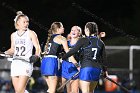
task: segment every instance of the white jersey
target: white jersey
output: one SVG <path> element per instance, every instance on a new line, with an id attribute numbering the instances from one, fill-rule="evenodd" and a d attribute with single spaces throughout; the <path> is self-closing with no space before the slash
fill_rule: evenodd
<path id="1" fill-rule="evenodd" d="M 24 59 L 28 61 L 29 61 L 29 57 L 32 55 L 33 45 L 33 44 L 29 35 L 29 28 L 28 30 L 24 32 L 21 36 L 18 35 L 18 31 L 17 30 L 14 34 L 13 41 L 14 39 L 14 44 L 15 45 L 14 48 L 15 46 L 14 50 L 15 48 L 13 58 L 19 58 Z"/>

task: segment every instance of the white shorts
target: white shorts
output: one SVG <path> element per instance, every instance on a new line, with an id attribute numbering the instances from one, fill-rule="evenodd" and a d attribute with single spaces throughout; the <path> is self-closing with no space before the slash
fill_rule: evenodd
<path id="1" fill-rule="evenodd" d="M 22 75 L 31 77 L 33 70 L 33 64 L 26 62 L 25 62 L 21 60 L 13 60 L 11 64 L 11 76 L 21 76 Z"/>

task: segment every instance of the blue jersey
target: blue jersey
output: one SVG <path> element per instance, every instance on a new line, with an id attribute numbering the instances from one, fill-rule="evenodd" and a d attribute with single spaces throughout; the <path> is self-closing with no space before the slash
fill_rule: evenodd
<path id="1" fill-rule="evenodd" d="M 96 36 L 92 36 L 90 37 L 82 38 L 78 40 L 76 45 L 75 45 L 73 49 L 72 49 L 67 53 L 65 53 L 67 54 L 63 56 L 63 59 L 65 59 L 74 54 L 79 50 L 81 50 L 80 55 L 81 55 L 80 62 L 82 68 L 85 67 L 100 67 L 101 64 L 106 64 L 106 59 L 105 46 L 102 40 L 100 39 Z"/>
<path id="2" fill-rule="evenodd" d="M 73 55 L 76 61 L 79 62 L 80 60 L 80 50 L 79 50 Z M 72 49 L 76 44 L 76 43 L 72 45 L 71 43 L 70 45 L 70 41 L 68 41 L 68 45 L 69 49 Z"/>
<path id="3" fill-rule="evenodd" d="M 93 36 L 91 37 L 86 38 L 89 40 L 89 45 L 85 47 L 82 48 L 82 59 L 81 63 L 82 67 L 92 66 L 95 67 L 100 67 L 99 63 L 102 63 L 103 61 L 103 55 L 104 47 L 105 47 L 103 42 L 101 41 L 102 40 L 97 38 L 99 37 Z"/>
<path id="4" fill-rule="evenodd" d="M 78 69 L 77 68 L 70 60 L 68 61 L 63 60 L 62 63 L 62 77 L 66 79 L 70 79 L 74 74 L 78 72 Z M 73 48 L 75 45 L 76 44 L 72 45 L 71 46 L 70 41 L 68 41 L 68 45 L 69 49 Z M 78 63 L 79 59 L 77 55 L 78 53 L 78 52 L 74 54 L 74 57 Z M 79 76 L 78 75 L 74 78 L 73 79 L 73 80 L 77 79 Z"/>
<path id="5" fill-rule="evenodd" d="M 47 55 L 54 55 L 58 56 L 59 52 L 60 54 L 62 50 L 62 45 L 57 43 L 53 41 L 54 38 L 60 34 L 55 34 L 51 36 L 49 43 L 47 47 L 47 49 L 44 49 L 47 51 Z"/>

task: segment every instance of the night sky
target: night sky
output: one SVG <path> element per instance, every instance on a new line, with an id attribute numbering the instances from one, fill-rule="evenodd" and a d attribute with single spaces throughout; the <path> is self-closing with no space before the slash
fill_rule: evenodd
<path id="1" fill-rule="evenodd" d="M 37 33 L 40 43 L 41 46 L 45 41 L 47 37 L 47 31 L 50 27 L 51 23 L 55 21 L 59 21 L 63 23 L 65 29 L 65 33 L 64 36 L 65 36 L 69 33 L 71 28 L 73 25 L 77 25 L 84 29 L 84 25 L 89 21 L 93 21 L 97 23 L 100 32 L 102 31 L 107 33 L 106 37 L 102 39 L 104 41 L 106 45 L 140 45 L 140 37 L 139 39 L 140 31 L 140 0 L 0 0 L 0 32 L 1 30 L 0 39 L 0 50 L 4 50 L 9 48 L 10 46 L 10 34 L 15 31 L 14 25 L 14 21 L 13 21 L 16 15 L 16 11 L 20 10 L 30 18 L 30 23 L 29 28 Z"/>

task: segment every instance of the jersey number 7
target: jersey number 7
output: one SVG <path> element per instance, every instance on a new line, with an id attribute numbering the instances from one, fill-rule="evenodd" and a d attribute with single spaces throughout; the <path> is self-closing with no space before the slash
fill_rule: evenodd
<path id="1" fill-rule="evenodd" d="M 94 54 L 93 59 L 96 59 L 97 49 L 98 48 L 92 48 L 92 50 Z"/>

